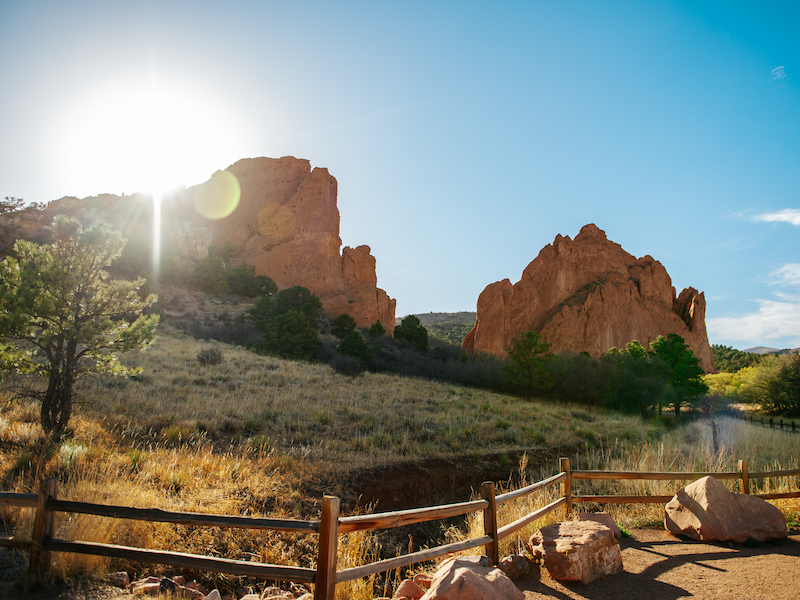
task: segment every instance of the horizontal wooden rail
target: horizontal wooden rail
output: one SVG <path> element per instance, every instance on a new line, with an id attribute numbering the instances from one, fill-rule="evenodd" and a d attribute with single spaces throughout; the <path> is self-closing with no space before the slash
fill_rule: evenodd
<path id="1" fill-rule="evenodd" d="M 796 492 L 775 493 L 757 494 L 753 494 L 756 496 L 765 500 L 770 499 L 800 498 L 800 491 L 794 491 Z"/>
<path id="2" fill-rule="evenodd" d="M 13 549 L 28 549 L 32 546 L 32 542 L 29 540 L 19 540 L 15 538 L 4 537 L 0 539 L 0 547 L 12 548 Z"/>
<path id="3" fill-rule="evenodd" d="M 447 554 L 465 550 L 475 547 L 485 545 L 493 541 L 491 536 L 485 535 L 478 538 L 448 544 L 430 549 L 423 550 L 394 558 L 387 559 L 370 564 L 338 571 L 336 579 L 337 583 L 370 576 L 385 571 L 432 559 Z"/>
<path id="4" fill-rule="evenodd" d="M 315 578 L 315 570 L 306 568 L 290 567 L 260 563 L 157 550 L 150 550 L 90 542 L 70 541 L 58 539 L 47 539 L 44 545 L 46 550 L 94 555 L 167 565 L 184 568 L 220 572 L 243 576 L 251 576 L 271 580 L 292 581 L 304 583 L 313 583 Z"/>
<path id="5" fill-rule="evenodd" d="M 749 475 L 750 478 L 764 478 L 781 477 L 800 476 L 800 469 L 795 469 L 791 470 L 766 471 L 762 472 L 750 472 Z"/>
<path id="6" fill-rule="evenodd" d="M 38 494 L 28 494 L 8 492 L 0 492 L 0 506 L 36 507 L 38 502 Z"/>
<path id="7" fill-rule="evenodd" d="M 564 471 L 544 480 L 535 483 L 519 489 L 496 496 L 495 501 L 497 504 L 501 504 L 529 494 L 540 489 L 549 487 L 560 483 L 566 479 L 567 475 Z"/>
<path id="8" fill-rule="evenodd" d="M 566 498 L 562 497 L 557 500 L 517 520 L 498 529 L 498 541 L 515 533 L 529 524 L 543 517 L 554 510 L 566 504 Z"/>
<path id="9" fill-rule="evenodd" d="M 249 517 L 183 512 L 167 511 L 159 509 L 149 509 L 108 505 L 101 505 L 83 502 L 56 500 L 50 500 L 47 504 L 47 509 L 55 511 L 87 514 L 107 517 L 202 526 L 211 526 L 288 531 L 314 533 L 319 531 L 319 521 L 297 520 Z"/>
<path id="10" fill-rule="evenodd" d="M 613 479 L 618 480 L 681 480 L 698 479 L 707 476 L 711 476 L 717 479 L 738 479 L 740 476 L 739 472 L 701 472 L 697 473 L 689 472 L 637 472 L 603 471 L 586 470 L 580 471 L 576 470 L 571 472 L 572 479 L 597 480 Z"/>
<path id="11" fill-rule="evenodd" d="M 456 516 L 485 509 L 489 506 L 487 500 L 476 500 L 467 502 L 398 511 L 346 517 L 339 519 L 338 533 L 346 533 L 356 531 L 368 531 L 380 529 L 385 529 Z"/>
<path id="12" fill-rule="evenodd" d="M 572 500 L 577 503 L 581 502 L 610 503 L 668 503 L 675 495 L 665 496 L 654 496 L 632 495 L 625 496 L 607 495 L 573 495 Z"/>

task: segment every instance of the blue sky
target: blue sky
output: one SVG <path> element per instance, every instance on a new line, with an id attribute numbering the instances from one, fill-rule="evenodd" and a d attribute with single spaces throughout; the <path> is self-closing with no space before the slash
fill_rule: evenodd
<path id="1" fill-rule="evenodd" d="M 310 1 L 214 2 L 0 2 L 0 83 L 0 195 L 42 202 L 68 195 L 132 192 L 175 183 L 194 184 L 243 157 L 296 155 L 328 169 L 338 180 L 343 245 L 369 244 L 377 260 L 378 284 L 397 300 L 397 314 L 473 310 L 484 286 L 505 278 L 517 282 L 524 268 L 558 234 L 573 236 L 592 221 L 632 255 L 650 255 L 663 263 L 678 290 L 690 286 L 705 292 L 710 342 L 736 346 L 800 347 L 800 25 L 800 4 L 793 2 L 314 2 Z"/>

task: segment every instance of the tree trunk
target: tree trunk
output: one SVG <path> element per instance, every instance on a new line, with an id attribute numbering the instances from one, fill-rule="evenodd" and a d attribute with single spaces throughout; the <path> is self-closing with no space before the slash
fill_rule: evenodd
<path id="1" fill-rule="evenodd" d="M 73 379 L 71 369 L 67 369 L 63 372 L 55 368 L 51 373 L 48 389 L 42 401 L 41 416 L 42 429 L 55 440 L 60 440 L 63 434 L 70 417 L 73 399 L 72 388 Z"/>

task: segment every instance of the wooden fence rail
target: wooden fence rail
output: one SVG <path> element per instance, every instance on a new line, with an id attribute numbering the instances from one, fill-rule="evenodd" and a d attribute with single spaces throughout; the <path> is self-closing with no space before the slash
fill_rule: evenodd
<path id="1" fill-rule="evenodd" d="M 314 584 L 314 600 L 334 600 L 335 584 L 403 567 L 451 553 L 483 546 L 493 565 L 499 562 L 499 541 L 563 506 L 568 514 L 574 503 L 588 502 L 609 503 L 668 502 L 673 496 L 644 496 L 574 495 L 571 480 L 689 480 L 709 475 L 721 479 L 739 479 L 740 492 L 750 493 L 749 479 L 800 476 L 800 469 L 749 473 L 746 461 L 740 461 L 736 472 L 699 473 L 685 472 L 636 472 L 571 470 L 569 458 L 561 458 L 559 474 L 516 490 L 497 495 L 494 482 L 485 482 L 481 488 L 482 498 L 466 502 L 359 516 L 339 517 L 340 500 L 329 495 L 323 498 L 320 520 L 277 519 L 169 511 L 59 500 L 57 482 L 52 479 L 43 481 L 38 494 L 0 493 L 0 506 L 11 506 L 36 509 L 32 539 L 0 538 L 0 547 L 30 550 L 29 571 L 45 571 L 50 564 L 50 552 L 72 552 L 207 571 L 213 571 L 272 580 Z M 316 568 L 293 567 L 158 550 L 153 550 L 83 541 L 71 541 L 54 538 L 54 517 L 57 512 L 79 513 L 96 516 L 188 525 L 286 531 L 319 535 Z M 337 571 L 339 534 L 386 529 L 464 515 L 483 511 L 484 535 L 375 562 Z M 497 508 L 503 504 L 561 484 L 558 499 L 510 523 L 500 526 L 497 521 Z M 799 492 L 757 495 L 766 499 L 800 497 Z"/>

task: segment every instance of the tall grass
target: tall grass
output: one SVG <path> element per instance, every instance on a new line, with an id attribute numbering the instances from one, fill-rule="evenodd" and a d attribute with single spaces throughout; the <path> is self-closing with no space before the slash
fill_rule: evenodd
<path id="1" fill-rule="evenodd" d="M 573 470 L 731 472 L 738 471 L 738 460 L 746 460 L 751 472 L 800 468 L 800 435 L 779 432 L 752 425 L 742 420 L 724 417 L 716 421 L 718 428 L 718 445 L 715 453 L 710 421 L 696 421 L 677 428 L 654 441 L 634 445 L 618 439 L 611 444 L 602 444 L 592 450 L 580 452 L 570 465 Z M 541 526 L 575 516 L 573 512 L 604 510 L 610 513 L 616 522 L 626 528 L 649 526 L 663 527 L 664 504 L 606 504 L 602 505 L 574 504 L 572 515 L 565 515 L 563 508 L 555 511 L 501 542 L 501 553 L 517 552 Z M 580 480 L 572 479 L 573 494 L 654 495 L 673 495 L 689 481 L 610 480 Z M 535 494 L 504 505 L 498 511 L 498 523 L 503 526 L 559 498 L 560 492 L 557 486 L 546 493 Z M 773 479 L 750 479 L 750 493 L 797 492 L 800 477 L 784 477 Z M 481 513 L 473 513 L 468 520 L 466 531 L 449 531 L 451 539 L 456 540 L 483 535 L 483 521 Z M 781 509 L 789 522 L 800 523 L 800 498 L 769 501 Z M 556 472 L 555 462 L 551 470 L 541 469 L 533 478 L 540 480 Z M 738 491 L 738 480 L 721 480 L 733 491 Z M 524 483 L 530 478 L 522 463 L 519 469 Z"/>

